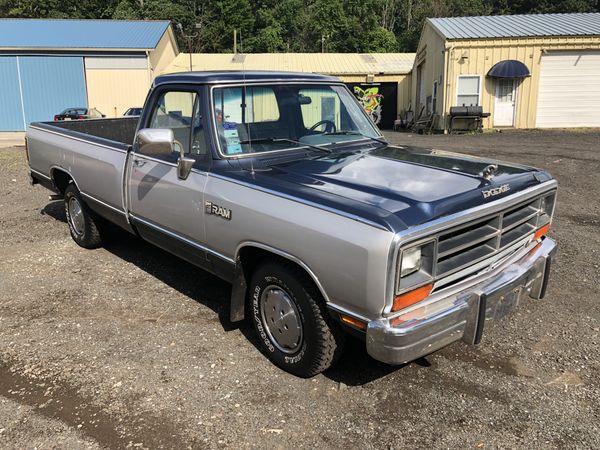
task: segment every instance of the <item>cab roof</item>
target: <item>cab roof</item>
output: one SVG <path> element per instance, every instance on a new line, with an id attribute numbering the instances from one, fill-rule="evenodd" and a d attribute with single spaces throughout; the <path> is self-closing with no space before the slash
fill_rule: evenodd
<path id="1" fill-rule="evenodd" d="M 243 71 L 216 71 L 182 72 L 158 76 L 153 83 L 156 86 L 167 83 L 186 83 L 213 84 L 243 82 L 278 81 L 286 81 L 333 82 L 337 83 L 341 82 L 338 78 L 331 76 L 311 73 L 276 71 Z"/>

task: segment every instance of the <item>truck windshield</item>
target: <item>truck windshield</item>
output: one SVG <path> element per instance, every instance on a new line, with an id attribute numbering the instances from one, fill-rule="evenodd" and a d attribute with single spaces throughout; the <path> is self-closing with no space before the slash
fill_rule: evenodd
<path id="1" fill-rule="evenodd" d="M 344 141 L 353 141 L 368 138 L 381 139 L 381 135 L 345 86 L 322 84 L 268 84 L 219 87 L 213 89 L 213 112 L 222 155 L 231 156 L 268 152 L 305 147 L 309 148 Z"/>

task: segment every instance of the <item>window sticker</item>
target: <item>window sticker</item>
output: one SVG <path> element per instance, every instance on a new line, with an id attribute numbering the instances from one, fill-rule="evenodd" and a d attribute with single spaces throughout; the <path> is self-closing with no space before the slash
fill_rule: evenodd
<path id="1" fill-rule="evenodd" d="M 224 138 L 225 136 L 227 151 L 228 154 L 235 154 L 242 153 L 242 148 L 239 142 L 240 142 L 237 126 L 236 122 L 223 122 Z"/>

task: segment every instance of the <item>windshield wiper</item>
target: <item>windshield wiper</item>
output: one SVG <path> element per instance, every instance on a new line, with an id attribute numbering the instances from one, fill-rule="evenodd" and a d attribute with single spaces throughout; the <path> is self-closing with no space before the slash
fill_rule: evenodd
<path id="1" fill-rule="evenodd" d="M 307 147 L 316 150 L 328 153 L 330 153 L 333 151 L 331 149 L 325 148 L 295 140 L 284 138 L 278 138 L 268 137 L 266 138 L 261 138 L 244 140 L 239 142 L 239 144 L 265 143 L 275 143 L 284 142 L 293 143 L 298 145 L 302 147 Z"/>
<path id="2" fill-rule="evenodd" d="M 384 145 L 390 145 L 383 139 L 377 138 L 363 134 L 357 131 L 349 130 L 338 130 L 340 131 L 330 132 L 326 132 L 322 134 L 330 136 L 341 135 L 354 135 L 363 137 L 380 143 Z"/>

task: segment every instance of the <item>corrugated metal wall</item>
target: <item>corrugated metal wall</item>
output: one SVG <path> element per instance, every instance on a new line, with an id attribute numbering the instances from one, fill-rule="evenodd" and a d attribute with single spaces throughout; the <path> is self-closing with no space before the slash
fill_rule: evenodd
<path id="1" fill-rule="evenodd" d="M 134 58 L 94 57 L 85 57 L 85 70 L 88 93 L 88 106 L 96 108 L 108 117 L 116 117 L 122 115 L 129 107 L 141 107 L 144 103 L 150 83 L 150 76 L 147 59 L 143 57 Z"/>
<path id="2" fill-rule="evenodd" d="M 28 124 L 32 122 L 52 120 L 54 115 L 69 107 L 83 107 L 87 106 L 85 78 L 82 57 L 28 56 L 19 58 L 19 63 L 26 122 Z"/>
<path id="3" fill-rule="evenodd" d="M 54 115 L 69 107 L 80 106 L 87 107 L 86 88 L 82 57 L 48 56 L 8 56 L 0 58 L 0 81 L 2 85 L 0 92 L 0 131 L 23 131 L 29 123 L 37 121 L 47 121 L 52 120 Z"/>
<path id="4" fill-rule="evenodd" d="M 17 58 L 13 56 L 9 57 L 0 57 L 0 81 L 2 84 L 0 91 L 0 131 L 15 131 L 24 130 L 24 120 L 22 108 L 19 81 Z"/>
<path id="5" fill-rule="evenodd" d="M 494 39 L 480 39 L 453 41 L 445 41 L 432 29 L 430 24 L 425 24 L 415 62 L 415 68 L 422 61 L 426 61 L 424 80 L 424 97 L 432 96 L 433 80 L 439 80 L 439 87 L 436 112 L 442 116 L 447 116 L 450 107 L 457 104 L 457 80 L 460 75 L 477 75 L 481 77 L 480 104 L 486 112 L 492 113 L 489 118 L 484 119 L 484 128 L 494 127 L 495 92 L 497 81 L 486 76 L 491 67 L 499 61 L 513 59 L 523 62 L 529 69 L 531 76 L 520 80 L 516 92 L 516 100 L 514 123 L 514 128 L 535 128 L 536 124 L 540 73 L 540 66 L 542 55 L 551 52 L 600 49 L 600 36 L 592 36 Z M 416 90 L 416 77 L 413 77 L 412 97 L 414 102 Z M 438 126 L 442 128 L 445 122 L 444 117 Z"/>

